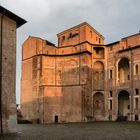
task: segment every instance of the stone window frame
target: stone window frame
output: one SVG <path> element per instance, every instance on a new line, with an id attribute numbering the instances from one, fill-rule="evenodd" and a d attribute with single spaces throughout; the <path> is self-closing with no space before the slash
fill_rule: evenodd
<path id="1" fill-rule="evenodd" d="M 113 95 L 113 91 L 111 89 L 109 92 L 109 97 L 111 97 L 112 99 Z"/>
<path id="2" fill-rule="evenodd" d="M 137 97 L 134 97 L 134 109 L 138 110 L 139 108 L 139 97 L 135 96 Z"/>
<path id="3" fill-rule="evenodd" d="M 99 44 L 101 44 L 101 38 L 99 38 Z"/>
<path id="4" fill-rule="evenodd" d="M 109 68 L 109 78 L 110 80 L 113 79 L 113 68 Z"/>
<path id="5" fill-rule="evenodd" d="M 62 41 L 66 39 L 65 35 L 62 36 Z"/>
<path id="6" fill-rule="evenodd" d="M 112 110 L 113 108 L 113 101 L 114 100 L 110 99 L 108 101 L 108 110 Z"/>
<path id="7" fill-rule="evenodd" d="M 135 90 L 135 95 L 139 95 L 139 89 L 137 87 Z"/>
<path id="8" fill-rule="evenodd" d="M 139 63 L 135 63 L 137 64 L 134 64 L 134 75 L 139 75 Z M 137 71 L 136 69 L 137 66 Z"/>

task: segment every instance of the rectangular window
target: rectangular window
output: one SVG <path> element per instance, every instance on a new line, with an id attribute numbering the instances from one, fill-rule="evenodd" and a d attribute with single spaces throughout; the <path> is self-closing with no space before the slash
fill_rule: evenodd
<path id="1" fill-rule="evenodd" d="M 130 75 L 128 75 L 128 80 L 130 80 Z"/>
<path id="2" fill-rule="evenodd" d="M 110 104 L 109 107 L 111 111 L 112 109 L 112 100 L 110 100 L 109 103 Z"/>
<path id="3" fill-rule="evenodd" d="M 62 40 L 65 40 L 65 36 L 62 36 Z"/>
<path id="4" fill-rule="evenodd" d="M 101 44 L 101 39 L 99 37 L 99 44 Z"/>
<path id="5" fill-rule="evenodd" d="M 97 36 L 96 38 L 96 42 L 98 40 Z"/>
<path id="6" fill-rule="evenodd" d="M 109 79 L 112 79 L 112 70 L 110 70 L 109 73 Z"/>
<path id="7" fill-rule="evenodd" d="M 135 109 L 138 109 L 138 98 L 135 98 Z"/>
<path id="8" fill-rule="evenodd" d="M 136 64 L 135 67 L 135 75 L 138 75 L 138 70 L 139 72 L 138 65 L 139 64 Z"/>
<path id="9" fill-rule="evenodd" d="M 136 113 L 135 117 L 135 121 L 138 121 L 138 115 Z"/>
<path id="10" fill-rule="evenodd" d="M 112 91 L 110 91 L 109 96 L 110 97 L 112 97 Z"/>
<path id="11" fill-rule="evenodd" d="M 135 89 L 135 94 L 138 95 L 139 93 L 139 89 Z"/>

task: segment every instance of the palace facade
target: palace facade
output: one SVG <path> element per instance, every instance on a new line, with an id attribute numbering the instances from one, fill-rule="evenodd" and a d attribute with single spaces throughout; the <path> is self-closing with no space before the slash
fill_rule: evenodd
<path id="1" fill-rule="evenodd" d="M 37 37 L 29 36 L 28 38 L 24 43 L 22 49 L 22 68 L 21 91 L 21 109 L 23 118 L 34 122 L 43 123 L 51 123 L 58 122 L 62 123 L 67 122 L 81 122 L 90 121 L 113 120 L 111 121 L 120 120 L 136 121 L 140 119 L 140 79 L 140 33 L 123 38 L 119 41 L 105 45 L 103 36 L 91 26 L 85 22 L 83 23 L 57 34 L 58 40 L 58 46 L 56 46 L 52 43 L 46 40 Z"/>

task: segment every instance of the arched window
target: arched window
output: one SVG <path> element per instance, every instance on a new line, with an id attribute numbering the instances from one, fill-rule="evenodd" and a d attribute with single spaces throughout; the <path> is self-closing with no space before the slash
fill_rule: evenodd
<path id="1" fill-rule="evenodd" d="M 130 81 L 130 68 L 129 59 L 124 57 L 124 58 L 121 59 L 118 64 L 118 82 L 123 83 L 128 81 L 129 79 Z"/>

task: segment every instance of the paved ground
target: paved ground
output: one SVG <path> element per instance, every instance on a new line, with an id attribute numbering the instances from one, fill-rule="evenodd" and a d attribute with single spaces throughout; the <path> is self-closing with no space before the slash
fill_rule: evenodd
<path id="1" fill-rule="evenodd" d="M 42 125 L 24 124 L 18 125 L 18 131 L 20 131 L 16 134 L 8 134 L 1 136 L 0 135 L 0 140 L 140 140 L 140 123 L 136 122 L 132 123 L 133 122 L 96 122 L 94 123 L 83 123 L 63 124 L 58 124 Z"/>

